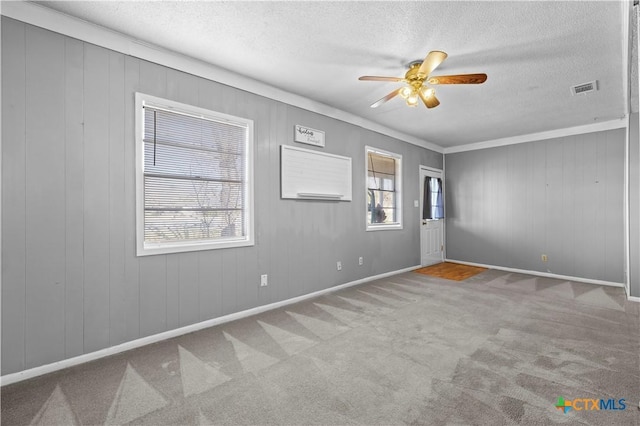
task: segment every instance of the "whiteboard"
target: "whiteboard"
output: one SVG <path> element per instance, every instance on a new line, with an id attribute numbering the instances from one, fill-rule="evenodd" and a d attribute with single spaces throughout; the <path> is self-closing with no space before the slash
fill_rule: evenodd
<path id="1" fill-rule="evenodd" d="M 303 199 L 352 201 L 352 158 L 341 156 L 281 144 L 281 198 L 286 199 Z"/>

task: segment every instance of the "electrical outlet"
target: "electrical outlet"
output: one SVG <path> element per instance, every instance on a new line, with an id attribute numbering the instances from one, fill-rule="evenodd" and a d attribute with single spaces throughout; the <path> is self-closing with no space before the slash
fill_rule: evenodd
<path id="1" fill-rule="evenodd" d="M 358 258 L 358 265 L 361 265 L 359 266 L 363 265 L 363 258 L 362 256 Z"/>
<path id="2" fill-rule="evenodd" d="M 266 274 L 262 274 L 261 277 L 260 286 L 263 287 L 268 285 L 268 275 Z"/>
<path id="3" fill-rule="evenodd" d="M 542 254 L 541 257 L 542 262 L 547 262 L 548 260 L 548 256 L 546 254 Z"/>
<path id="4" fill-rule="evenodd" d="M 342 263 L 341 261 L 337 261 L 337 270 L 340 271 L 342 270 Z"/>

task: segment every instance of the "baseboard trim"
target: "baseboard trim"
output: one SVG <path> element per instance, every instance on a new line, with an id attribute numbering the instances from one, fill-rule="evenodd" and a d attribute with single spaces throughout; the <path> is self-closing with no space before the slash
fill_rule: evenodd
<path id="1" fill-rule="evenodd" d="M 380 274 L 338 285 L 307 294 L 234 313 L 186 326 L 145 337 L 60 361 L 5 375 L 0 378 L 0 386 L 4 386 L 33 378 L 60 370 L 96 360 L 154 343 L 200 330 L 240 319 L 323 295 L 329 293 L 368 282 L 399 274 L 417 269 L 420 265 L 414 266 Z"/>
<path id="2" fill-rule="evenodd" d="M 580 277 L 569 276 L 537 271 L 519 269 L 479 263 L 470 262 L 447 258 L 446 261 L 456 263 L 493 269 L 538 276 L 549 278 L 559 279 L 580 282 L 591 284 L 611 286 L 614 287 L 624 287 L 624 283 L 619 283 L 607 281 L 591 279 Z"/>
<path id="3" fill-rule="evenodd" d="M 640 297 L 632 296 L 628 295 L 627 298 L 627 300 L 638 303 L 640 303 Z"/>

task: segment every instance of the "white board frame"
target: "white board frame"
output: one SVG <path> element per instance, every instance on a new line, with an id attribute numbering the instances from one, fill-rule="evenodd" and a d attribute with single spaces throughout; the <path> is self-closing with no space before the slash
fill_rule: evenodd
<path id="1" fill-rule="evenodd" d="M 281 177 L 281 199 L 290 199 L 321 200 L 340 201 L 352 201 L 352 159 L 348 157 L 291 146 L 282 144 L 281 151 L 280 173 Z"/>

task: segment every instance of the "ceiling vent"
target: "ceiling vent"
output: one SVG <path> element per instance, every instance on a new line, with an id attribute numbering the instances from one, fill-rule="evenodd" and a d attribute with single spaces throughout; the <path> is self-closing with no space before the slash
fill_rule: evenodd
<path id="1" fill-rule="evenodd" d="M 574 86 L 571 87 L 571 91 L 572 95 L 577 95 L 584 94 L 598 90 L 597 84 L 597 80 L 595 80 L 590 82 Z"/>

